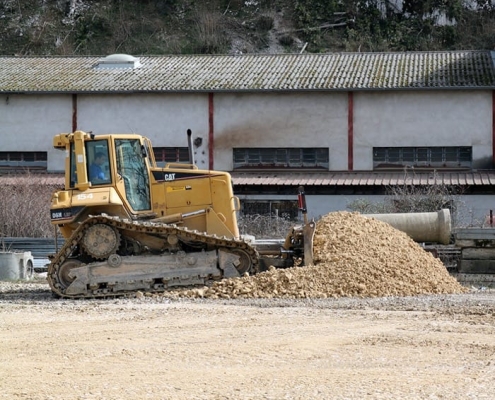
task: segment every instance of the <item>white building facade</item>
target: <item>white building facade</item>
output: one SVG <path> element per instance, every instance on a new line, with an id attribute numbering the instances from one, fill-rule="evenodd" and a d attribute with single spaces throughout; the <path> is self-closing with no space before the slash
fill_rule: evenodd
<path id="1" fill-rule="evenodd" d="M 492 186 L 495 181 L 494 161 L 495 113 L 494 96 L 495 80 L 494 55 L 490 50 L 429 53 L 359 53 L 282 55 L 133 57 L 125 55 L 115 55 L 102 59 L 95 57 L 0 57 L 0 167 L 5 171 L 22 168 L 39 169 L 59 174 L 63 169 L 65 155 L 51 148 L 54 134 L 78 130 L 91 131 L 95 134 L 136 132 L 150 138 L 161 162 L 187 161 L 187 128 L 193 131 L 195 160 L 199 168 L 224 170 L 232 173 L 236 192 L 245 203 L 295 201 L 296 188 L 303 184 L 308 195 L 309 215 L 315 217 L 332 211 L 345 209 L 351 201 L 364 197 L 375 201 L 383 198 L 385 186 L 404 183 L 404 171 L 409 171 L 417 177 L 439 174 L 448 178 L 447 184 L 466 186 L 467 224 L 482 220 L 495 203 Z M 362 177 L 370 174 L 376 177 L 390 175 L 390 179 L 363 184 Z"/>

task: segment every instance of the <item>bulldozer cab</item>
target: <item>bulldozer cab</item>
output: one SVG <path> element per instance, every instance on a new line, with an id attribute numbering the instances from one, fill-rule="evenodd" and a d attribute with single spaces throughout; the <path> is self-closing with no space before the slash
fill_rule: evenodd
<path id="1" fill-rule="evenodd" d="M 108 135 L 96 136 L 84 132 L 78 131 L 71 134 L 65 134 L 57 135 L 54 139 L 54 147 L 66 150 L 66 185 L 67 197 L 71 198 L 72 205 L 81 201 L 85 206 L 102 207 L 100 203 L 119 204 L 126 209 L 128 215 L 151 212 L 150 169 L 155 163 L 149 140 L 139 135 Z"/>

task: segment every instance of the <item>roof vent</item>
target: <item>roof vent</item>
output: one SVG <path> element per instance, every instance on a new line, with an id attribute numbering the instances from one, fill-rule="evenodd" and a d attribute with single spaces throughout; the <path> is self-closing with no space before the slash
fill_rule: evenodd
<path id="1" fill-rule="evenodd" d="M 98 69 L 106 69 L 125 68 L 132 69 L 139 68 L 141 65 L 139 58 L 134 57 L 130 55 L 124 54 L 113 54 L 100 59 L 95 67 Z"/>

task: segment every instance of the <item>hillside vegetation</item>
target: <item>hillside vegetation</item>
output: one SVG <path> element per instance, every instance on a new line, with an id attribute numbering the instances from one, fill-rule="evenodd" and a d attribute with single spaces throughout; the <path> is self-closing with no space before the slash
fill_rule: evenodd
<path id="1" fill-rule="evenodd" d="M 203 1 L 181 0 L 0 0 L 0 55 L 105 55 L 115 53 L 125 53 L 137 55 L 166 54 L 226 54 L 300 52 L 449 50 L 462 49 L 492 49 L 495 30 L 495 7 L 491 1 L 475 0 L 405 0 L 401 1 L 371 0 L 366 2 L 354 0 L 343 1 L 333 0 L 219 0 Z"/>

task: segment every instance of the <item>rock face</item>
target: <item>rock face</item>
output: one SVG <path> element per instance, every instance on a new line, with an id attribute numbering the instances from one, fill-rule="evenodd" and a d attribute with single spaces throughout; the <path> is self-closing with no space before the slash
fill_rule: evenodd
<path id="1" fill-rule="evenodd" d="M 271 269 L 258 275 L 228 279 L 218 282 L 207 288 L 168 292 L 166 296 L 221 298 L 309 298 L 411 296 L 425 294 L 443 294 L 462 293 L 468 290 L 450 276 L 442 262 L 424 250 L 406 234 L 385 223 L 372 218 L 366 218 L 357 213 L 336 212 L 326 215 L 317 222 L 314 241 L 314 265 L 310 266 L 285 269 Z"/>

